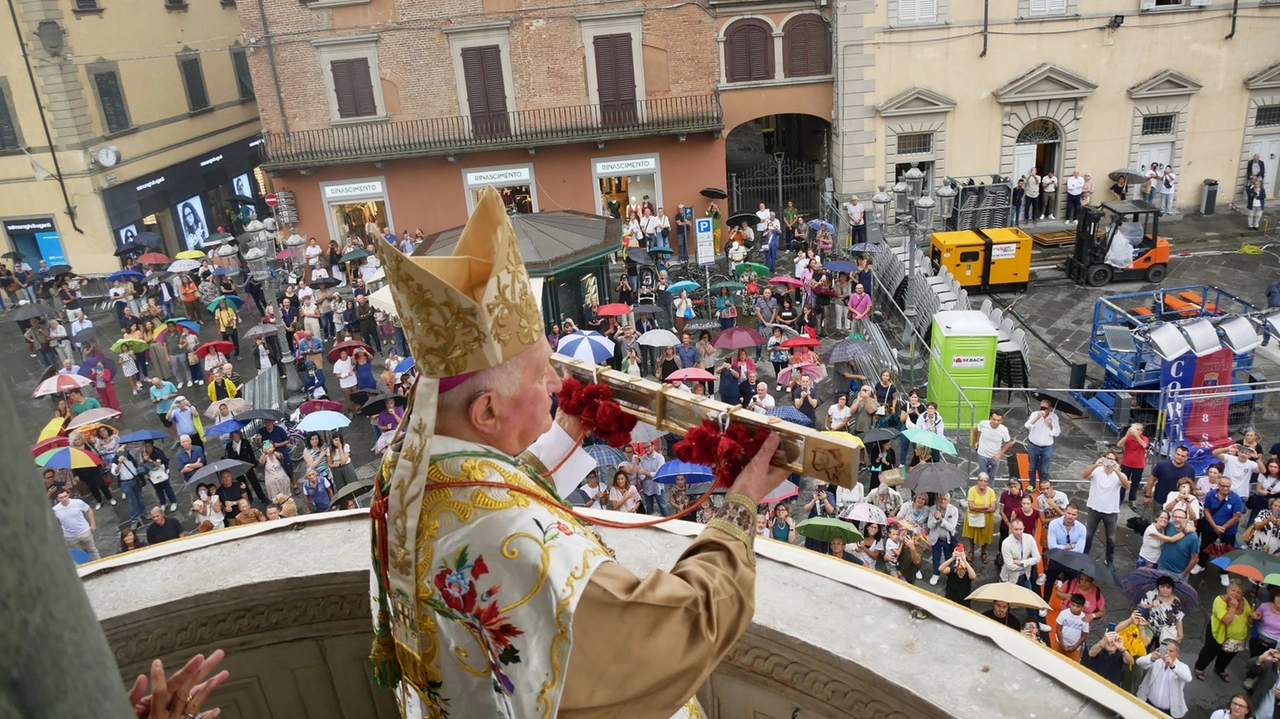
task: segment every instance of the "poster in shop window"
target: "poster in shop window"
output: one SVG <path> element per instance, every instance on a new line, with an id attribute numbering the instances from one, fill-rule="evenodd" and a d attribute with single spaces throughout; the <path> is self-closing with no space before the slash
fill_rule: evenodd
<path id="1" fill-rule="evenodd" d="M 204 212 L 202 198 L 197 195 L 180 202 L 175 208 L 178 221 L 184 240 L 187 249 L 200 250 L 203 242 L 210 234 Z"/>

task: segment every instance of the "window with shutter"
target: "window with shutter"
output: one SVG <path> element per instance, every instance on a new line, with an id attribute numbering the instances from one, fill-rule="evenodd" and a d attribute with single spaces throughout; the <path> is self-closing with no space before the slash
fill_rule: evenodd
<path id="1" fill-rule="evenodd" d="M 75 8 L 79 10 L 94 10 L 99 8 L 97 0 L 75 0 Z"/>
<path id="2" fill-rule="evenodd" d="M 1028 16 L 1035 17 L 1062 16 L 1067 14 L 1068 0 L 1029 0 L 1028 5 Z"/>
<path id="3" fill-rule="evenodd" d="M 19 147 L 16 124 L 11 110 L 9 106 L 9 100 L 4 88 L 0 86 L 0 150 L 13 150 Z"/>
<path id="4" fill-rule="evenodd" d="M 361 57 L 343 60 L 334 60 L 330 63 L 339 117 L 344 118 L 377 116 L 377 109 L 368 58 Z"/>
<path id="5" fill-rule="evenodd" d="M 593 39 L 596 64 L 597 88 L 602 122 L 613 125 L 635 122 L 636 116 L 636 89 L 634 65 L 632 55 L 631 34 L 596 35 Z"/>
<path id="6" fill-rule="evenodd" d="M 902 25 L 912 25 L 933 24 L 937 22 L 937 0 L 898 0 L 898 23 Z"/>
<path id="7" fill-rule="evenodd" d="M 254 99 L 255 96 L 251 74 L 245 51 L 241 48 L 234 48 L 231 53 L 233 67 L 240 99 L 245 100 Z"/>
<path id="8" fill-rule="evenodd" d="M 189 110 L 193 112 L 209 107 L 209 102 L 199 57 L 188 57 L 180 59 L 180 68 L 186 89 Z"/>
<path id="9" fill-rule="evenodd" d="M 108 134 L 120 132 L 131 127 L 117 73 L 113 71 L 96 72 L 93 76 Z"/>
<path id="10" fill-rule="evenodd" d="M 789 77 L 800 77 L 826 75 L 831 72 L 830 59 L 831 55 L 829 29 L 825 21 L 814 15 L 806 15 L 795 18 L 785 26 L 783 39 L 784 51 L 784 76 Z"/>
<path id="11" fill-rule="evenodd" d="M 508 134 L 509 128 L 500 46 L 495 45 L 463 48 L 461 52 L 469 113 L 471 117 L 474 131 L 479 136 L 488 137 Z"/>
<path id="12" fill-rule="evenodd" d="M 726 33 L 726 78 L 729 83 L 768 80 L 774 77 L 773 41 L 771 28 L 765 22 L 755 19 L 745 19 L 735 22 Z"/>

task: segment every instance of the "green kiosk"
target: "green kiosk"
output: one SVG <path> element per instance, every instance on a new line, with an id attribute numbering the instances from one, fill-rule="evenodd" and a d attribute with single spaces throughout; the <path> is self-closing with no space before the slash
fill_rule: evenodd
<path id="1" fill-rule="evenodd" d="M 979 311 L 961 310 L 936 312 L 932 321 L 931 350 L 928 371 L 928 399 L 937 403 L 939 412 L 948 430 L 968 430 L 978 421 L 986 419 L 990 409 L 992 394 L 991 389 L 969 389 L 993 387 L 994 380 L 998 334 L 988 317 Z"/>

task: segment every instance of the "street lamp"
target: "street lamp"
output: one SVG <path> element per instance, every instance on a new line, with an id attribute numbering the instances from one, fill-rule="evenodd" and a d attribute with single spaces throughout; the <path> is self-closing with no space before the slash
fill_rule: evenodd
<path id="1" fill-rule="evenodd" d="M 901 236 L 907 253 L 908 265 L 908 285 L 917 272 L 916 253 L 927 240 L 932 230 L 936 209 L 944 217 L 949 216 L 957 192 L 946 182 L 935 191 L 936 201 L 925 193 L 925 174 L 913 165 L 899 179 L 889 194 L 882 184 L 871 200 L 875 208 L 875 220 L 886 243 L 890 234 Z M 904 325 L 902 339 L 903 348 L 897 352 L 899 366 L 907 378 L 909 386 L 915 386 L 917 373 L 922 369 L 922 362 L 916 351 L 916 334 L 914 330 L 916 310 L 908 292 L 903 305 Z M 893 203 L 894 223 L 889 227 L 887 215 L 891 201 Z"/>
<path id="2" fill-rule="evenodd" d="M 277 268 L 272 265 L 277 262 L 274 239 L 270 231 L 263 229 L 254 234 L 253 238 L 248 241 L 249 248 L 243 255 L 244 261 L 254 278 L 263 289 L 269 304 L 274 304 L 280 292 Z M 286 389 L 289 395 L 287 400 L 292 406 L 294 398 L 302 389 L 301 381 L 291 367 L 295 361 L 292 353 L 283 351 L 289 346 L 283 336 L 283 326 L 277 317 L 275 337 L 270 338 L 275 341 L 277 350 L 285 367 Z M 297 399 L 297 403 L 301 404 L 301 399 Z"/>

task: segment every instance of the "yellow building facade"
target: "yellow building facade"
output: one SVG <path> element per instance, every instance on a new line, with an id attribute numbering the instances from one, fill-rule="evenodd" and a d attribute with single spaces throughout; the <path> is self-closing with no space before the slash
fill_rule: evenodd
<path id="1" fill-rule="evenodd" d="M 1173 206 L 1182 212 L 1198 208 L 1204 180 L 1219 181 L 1218 208 L 1241 199 L 1248 162 L 1256 152 L 1265 165 L 1268 196 L 1275 194 L 1280 168 L 1280 72 L 1280 3 L 1208 0 L 998 0 L 962 3 L 946 0 L 838 1 L 836 60 L 857 59 L 837 70 L 836 184 L 839 195 L 870 193 L 917 162 L 934 188 L 943 177 L 1022 176 L 1032 167 L 1051 169 L 1063 180 L 1075 170 L 1093 175 L 1095 203 L 1107 198 L 1108 173 L 1116 169 L 1169 164 L 1178 178 Z M 1056 216 L 1063 218 L 1065 188 L 1059 188 Z"/>
<path id="2" fill-rule="evenodd" d="M 121 267 L 115 249 L 148 230 L 162 236 L 158 251 L 172 255 L 245 213 L 263 212 L 264 177 L 257 171 L 260 136 L 257 107 L 234 0 L 188 4 L 180 0 L 13 0 L 0 26 L 0 70 L 0 244 L 5 250 L 22 252 L 28 264 L 68 262 L 79 274 L 110 272 Z"/>

